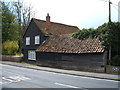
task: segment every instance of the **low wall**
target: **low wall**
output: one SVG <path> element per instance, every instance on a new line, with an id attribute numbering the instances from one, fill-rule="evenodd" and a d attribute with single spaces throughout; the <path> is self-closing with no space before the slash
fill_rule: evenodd
<path id="1" fill-rule="evenodd" d="M 18 62 L 23 61 L 23 57 L 21 56 L 11 56 L 7 55 L 3 55 L 1 56 L 0 56 L 3 62 L 4 61 L 9 61 Z"/>
<path id="2" fill-rule="evenodd" d="M 111 73 L 120 73 L 120 67 L 116 66 L 111 66 L 107 65 L 106 68 L 106 72 Z"/>

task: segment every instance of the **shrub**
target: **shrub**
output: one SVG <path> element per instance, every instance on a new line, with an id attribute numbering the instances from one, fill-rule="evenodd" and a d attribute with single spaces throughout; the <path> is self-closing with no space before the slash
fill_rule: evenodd
<path id="1" fill-rule="evenodd" d="M 17 52 L 19 47 L 18 46 L 18 42 L 16 41 L 5 41 L 2 45 L 2 54 L 5 55 L 15 55 Z"/>
<path id="2" fill-rule="evenodd" d="M 15 57 L 16 56 L 23 56 L 23 54 L 21 53 L 16 53 Z"/>
<path id="3" fill-rule="evenodd" d="M 117 55 L 113 57 L 111 61 L 111 64 L 114 66 L 120 66 L 120 55 Z"/>

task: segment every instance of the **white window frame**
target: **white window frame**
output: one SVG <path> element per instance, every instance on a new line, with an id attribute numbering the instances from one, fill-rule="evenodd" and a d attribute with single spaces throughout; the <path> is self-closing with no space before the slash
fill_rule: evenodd
<path id="1" fill-rule="evenodd" d="M 36 60 L 36 52 L 33 50 L 29 50 L 28 53 L 28 60 Z"/>
<path id="2" fill-rule="evenodd" d="M 40 44 L 40 36 L 38 35 L 36 36 L 35 37 L 35 44 Z"/>
<path id="3" fill-rule="evenodd" d="M 26 37 L 26 45 L 30 45 L 30 37 Z"/>

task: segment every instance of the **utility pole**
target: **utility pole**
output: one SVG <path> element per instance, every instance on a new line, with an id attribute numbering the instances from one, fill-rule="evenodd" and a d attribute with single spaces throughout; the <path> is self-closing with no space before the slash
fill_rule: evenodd
<path id="1" fill-rule="evenodd" d="M 106 54 L 105 63 L 104 71 L 107 72 L 106 66 L 108 62 L 108 65 L 112 64 L 111 63 L 111 44 L 110 42 L 108 53 L 106 50 L 105 56 Z M 109 0 L 109 17 L 108 21 L 109 19 L 108 24 L 108 30 L 112 29 L 111 28 L 110 24 L 111 26 L 111 6 L 112 2 Z M 109 56 L 107 56 L 107 55 L 108 55 Z M 108 60 L 107 58 L 108 57 Z"/>
<path id="2" fill-rule="evenodd" d="M 112 4 L 110 0 L 109 1 L 109 22 L 111 22 L 111 4 Z"/>
<path id="3" fill-rule="evenodd" d="M 111 29 L 110 24 L 111 26 L 111 4 L 112 4 L 110 0 L 109 1 L 109 24 L 108 22 L 109 31 Z M 109 49 L 109 56 L 108 61 L 109 59 L 108 63 L 110 66 L 111 58 L 111 44 L 110 42 Z"/>

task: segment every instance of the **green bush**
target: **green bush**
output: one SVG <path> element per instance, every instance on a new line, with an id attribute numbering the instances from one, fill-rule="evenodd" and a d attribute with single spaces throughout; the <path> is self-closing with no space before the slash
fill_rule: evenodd
<path id="1" fill-rule="evenodd" d="M 5 41 L 2 45 L 2 54 L 5 55 L 15 55 L 17 53 L 19 46 L 18 47 L 18 42 L 16 41 Z"/>
<path id="2" fill-rule="evenodd" d="M 16 56 L 23 56 L 23 54 L 21 53 L 16 53 L 15 57 Z"/>
<path id="3" fill-rule="evenodd" d="M 113 57 L 111 61 L 111 64 L 114 66 L 120 66 L 120 55 L 117 55 Z"/>

